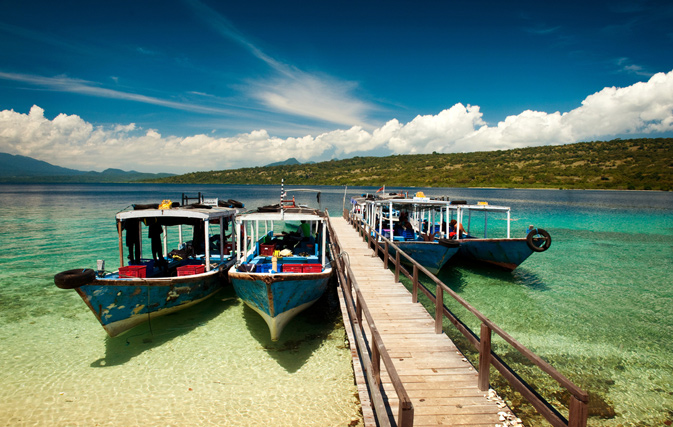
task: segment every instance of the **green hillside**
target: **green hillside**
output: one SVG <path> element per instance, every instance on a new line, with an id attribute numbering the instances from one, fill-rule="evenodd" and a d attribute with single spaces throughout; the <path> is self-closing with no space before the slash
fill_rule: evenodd
<path id="1" fill-rule="evenodd" d="M 656 138 L 590 142 L 555 146 L 547 146 L 498 151 L 446 154 L 402 155 L 383 157 L 361 157 L 310 164 L 289 165 L 191 173 L 152 181 L 171 183 L 273 184 L 277 184 L 284 178 L 286 184 L 370 186 L 469 187 L 507 187 L 530 188 L 673 190 L 673 138 Z"/>

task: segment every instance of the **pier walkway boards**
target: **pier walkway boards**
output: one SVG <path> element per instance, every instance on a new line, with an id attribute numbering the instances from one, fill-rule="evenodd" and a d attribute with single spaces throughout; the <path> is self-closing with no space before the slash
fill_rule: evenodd
<path id="1" fill-rule="evenodd" d="M 402 283 L 395 283 L 395 276 L 388 268 L 383 268 L 381 260 L 356 231 L 344 218 L 331 217 L 330 221 L 342 253 L 348 260 L 359 290 L 384 347 L 398 377 L 413 407 L 409 411 L 411 416 L 403 416 L 399 408 L 398 394 L 385 363 L 380 363 L 380 380 L 382 387 L 382 394 L 388 416 L 384 424 L 397 425 L 409 425 L 409 418 L 414 426 L 438 425 L 492 427 L 496 425 L 516 425 L 516 418 L 493 392 L 478 390 L 478 373 L 444 333 L 435 334 L 435 321 L 420 303 L 413 303 L 411 294 Z M 373 425 L 373 411 L 368 407 L 371 398 L 372 406 L 376 406 L 375 398 L 364 395 L 360 377 L 358 382 L 366 425 Z M 362 320 L 367 346 L 373 349 L 377 347 L 368 321 Z M 353 350 L 354 360 L 359 360 L 357 352 Z M 357 378 L 359 368 L 355 367 Z M 372 361 L 375 368 L 378 362 Z"/>

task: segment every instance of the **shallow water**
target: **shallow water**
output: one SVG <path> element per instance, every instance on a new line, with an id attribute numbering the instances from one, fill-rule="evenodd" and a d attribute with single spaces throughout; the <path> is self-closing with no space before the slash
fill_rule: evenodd
<path id="1" fill-rule="evenodd" d="M 278 203 L 279 188 L 264 186 L 110 185 L 0 185 L 0 247 L 0 425 L 177 425 L 344 425 L 361 420 L 345 336 L 334 301 L 327 299 L 293 320 L 278 343 L 271 343 L 263 320 L 238 300 L 230 287 L 202 304 L 141 326 L 114 340 L 110 339 L 77 295 L 53 286 L 54 273 L 77 267 L 94 267 L 97 259 L 106 259 L 106 269 L 116 269 L 118 261 L 114 214 L 131 204 L 176 200 L 184 193 L 241 200 L 249 207 Z M 673 194 L 648 192 L 460 189 L 421 189 L 428 195 L 448 195 L 453 198 L 507 205 L 513 207 L 513 235 L 520 235 L 530 223 L 548 230 L 554 239 L 549 251 L 534 255 L 512 273 L 458 266 L 442 271 L 441 278 L 468 301 L 530 349 L 539 354 L 600 402 L 588 424 L 598 426 L 658 426 L 673 418 L 673 342 L 673 291 L 670 285 L 673 262 Z M 321 186 L 322 205 L 338 216 L 344 203 L 344 188 Z M 553 386 L 531 374 L 540 390 L 554 396 Z M 505 221 L 489 218 L 489 231 L 501 230 Z M 303 196 L 303 201 L 315 205 L 315 196 Z M 348 198 L 366 190 L 348 189 Z M 465 321 L 478 331 L 478 325 L 467 316 Z M 512 364 L 520 363 L 514 355 L 506 354 Z"/>
<path id="2" fill-rule="evenodd" d="M 345 425 L 362 423 L 350 358 L 336 297 L 331 293 L 291 321 L 278 342 L 271 342 L 267 326 L 259 316 L 237 299 L 230 286 L 198 306 L 147 322 L 116 338 L 109 338 L 76 293 L 55 288 L 52 275 L 65 269 L 96 266 L 96 259 L 105 259 L 107 270 L 119 267 L 114 214 L 132 203 L 156 202 L 166 198 L 180 200 L 181 193 L 207 192 L 207 196 L 243 199 L 248 203 L 268 204 L 266 188 L 261 198 L 241 197 L 241 190 L 223 192 L 219 189 L 169 186 L 32 185 L 28 186 L 0 186 L 0 219 L 3 227 L 0 263 L 0 426 L 81 426 L 310 425 Z"/>
<path id="3" fill-rule="evenodd" d="M 590 426 L 658 426 L 673 419 L 673 317 L 673 289 L 670 284 L 673 268 L 673 195 L 669 193 L 582 191 L 478 190 L 490 203 L 513 206 L 514 223 L 533 224 L 544 228 L 552 234 L 553 242 L 548 252 L 533 255 L 511 274 L 472 266 L 444 269 L 439 277 L 476 308 L 590 394 Z M 494 338 L 495 349 L 551 402 L 557 399 L 567 407 L 569 396 L 559 394 L 554 382 L 538 374 L 501 340 Z M 446 297 L 447 305 L 461 315 L 475 332 L 479 334 L 479 321 Z M 507 400 L 517 407 L 521 399 L 510 394 Z M 544 425 L 538 418 L 529 418 L 529 425 Z"/>

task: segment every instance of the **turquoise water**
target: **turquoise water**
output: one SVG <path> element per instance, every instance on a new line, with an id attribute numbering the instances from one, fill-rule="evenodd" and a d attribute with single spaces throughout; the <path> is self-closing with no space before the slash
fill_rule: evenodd
<path id="1" fill-rule="evenodd" d="M 97 259 L 106 259 L 106 269 L 115 270 L 119 264 L 114 214 L 132 203 L 158 202 L 164 199 L 179 200 L 182 192 L 194 195 L 200 190 L 209 197 L 234 198 L 253 205 L 270 203 L 271 192 L 275 201 L 279 189 L 136 185 L 16 185 L 0 187 L 0 247 L 0 410 L 0 426 L 248 426 L 271 425 L 341 426 L 362 424 L 349 351 L 337 301 L 332 293 L 293 319 L 278 342 L 270 342 L 268 328 L 262 318 L 238 300 L 231 286 L 196 306 L 137 327 L 120 337 L 110 339 L 75 292 L 56 288 L 52 278 L 56 272 L 78 267 L 95 268 Z"/>
<path id="2" fill-rule="evenodd" d="M 671 282 L 673 267 L 673 194 L 636 192 L 514 190 L 459 190 L 452 191 L 471 201 L 487 200 L 492 204 L 501 204 L 513 207 L 513 237 L 529 224 L 544 228 L 552 234 L 553 242 L 548 252 L 533 255 L 512 273 L 495 271 L 474 267 L 457 267 L 443 270 L 439 277 L 476 308 L 590 394 L 589 426 L 659 426 L 673 418 L 673 289 Z M 553 382 L 542 376 L 501 340 L 493 338 L 495 349 L 551 402 L 567 405 L 569 397 L 558 392 Z M 447 298 L 445 302 L 479 334 L 479 323 L 461 307 Z M 519 407 L 521 399 L 508 393 L 509 403 L 527 415 L 528 408 Z M 538 418 L 528 418 L 529 425 L 544 425 Z M 503 382 L 495 376 L 496 389 Z M 448 332 L 453 338 L 460 335 Z"/>
<path id="3" fill-rule="evenodd" d="M 105 259 L 107 270 L 119 266 L 114 214 L 132 203 L 158 202 L 163 199 L 180 200 L 181 193 L 203 192 L 206 196 L 242 200 L 249 208 L 278 202 L 278 187 L 260 186 L 116 185 L 0 185 L 0 247 L 0 419 L 3 425 L 345 425 L 361 422 L 344 331 L 330 300 L 293 320 L 292 332 L 276 344 L 269 341 L 265 323 L 228 289 L 196 307 L 139 327 L 119 338 L 110 340 L 76 293 L 57 289 L 52 283 L 55 272 L 78 267 L 94 267 L 97 259 Z M 460 266 L 443 271 L 441 278 L 474 306 L 592 395 L 593 406 L 589 426 L 656 426 L 673 419 L 673 327 L 671 273 L 673 266 L 673 193 L 646 192 L 464 189 L 415 189 L 433 195 L 512 206 L 514 237 L 531 224 L 547 229 L 554 239 L 549 251 L 534 255 L 512 273 Z M 322 203 L 334 217 L 342 212 L 344 188 L 323 186 Z M 541 391 L 555 396 L 553 386 L 531 374 Z M 489 231 L 503 228 L 504 221 L 489 217 Z M 348 198 L 366 189 L 348 189 Z M 304 196 L 305 202 L 315 205 L 314 196 Z"/>

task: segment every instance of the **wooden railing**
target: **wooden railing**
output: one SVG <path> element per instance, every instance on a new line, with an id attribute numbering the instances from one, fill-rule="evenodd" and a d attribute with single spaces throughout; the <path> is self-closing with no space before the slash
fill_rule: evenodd
<path id="1" fill-rule="evenodd" d="M 348 311 L 351 324 L 356 339 L 356 343 L 362 362 L 378 426 L 386 427 L 391 425 L 385 401 L 381 391 L 381 360 L 384 365 L 399 400 L 399 406 L 396 423 L 398 427 L 413 427 L 414 411 L 413 405 L 400 379 L 378 331 L 352 271 L 346 253 L 342 252 L 338 238 L 328 217 L 328 223 L 333 263 L 338 264 L 336 269 Z M 364 330 L 363 320 L 367 322 L 370 332 L 371 342 L 368 343 Z"/>
<path id="2" fill-rule="evenodd" d="M 344 210 L 344 217 L 348 220 L 375 251 L 377 255 L 382 251 L 383 267 L 388 269 L 392 258 L 389 255 L 391 247 L 395 252 L 394 263 L 396 281 L 398 281 L 400 272 L 412 281 L 412 301 L 417 302 L 419 288 L 435 305 L 435 333 L 439 334 L 443 332 L 443 319 L 444 315 L 460 331 L 479 353 L 478 372 L 478 388 L 485 392 L 489 387 L 490 365 L 494 366 L 510 384 L 517 391 L 554 427 L 583 427 L 587 426 L 588 410 L 588 394 L 574 384 L 545 361 L 512 337 L 482 314 L 426 269 L 410 257 L 391 241 Z M 569 392 L 570 400 L 568 408 L 569 413 L 568 420 L 539 394 L 491 349 L 491 339 L 493 331 L 506 342 Z M 444 304 L 445 292 L 481 321 L 480 337 L 476 335 L 469 327 L 454 315 Z M 437 285 L 434 294 L 419 281 L 419 270 Z M 400 257 L 404 257 L 414 268 L 411 274 L 401 264 Z"/>

